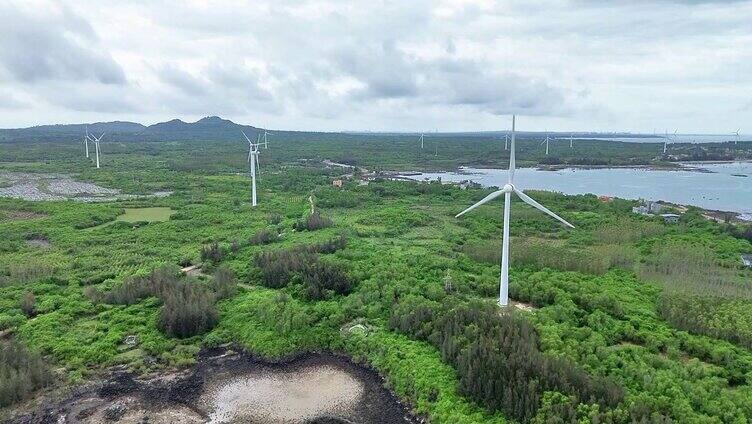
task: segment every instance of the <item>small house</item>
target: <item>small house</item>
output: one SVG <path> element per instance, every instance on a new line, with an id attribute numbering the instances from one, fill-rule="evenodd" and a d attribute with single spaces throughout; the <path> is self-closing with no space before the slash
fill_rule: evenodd
<path id="1" fill-rule="evenodd" d="M 601 195 L 602 196 L 598 196 L 598 200 L 605 203 L 611 202 L 613 199 L 613 198 L 609 196 Z"/>
<path id="2" fill-rule="evenodd" d="M 658 214 L 662 211 L 662 207 L 659 203 L 655 202 L 647 202 L 646 206 L 648 209 L 648 213 Z"/>
<path id="3" fill-rule="evenodd" d="M 647 215 L 648 213 L 648 209 L 643 205 L 640 206 L 634 207 L 633 206 L 632 211 L 633 213 L 643 215 Z"/>
<path id="4" fill-rule="evenodd" d="M 656 202 L 649 201 L 645 202 L 639 206 L 632 208 L 632 212 L 638 214 L 646 215 L 653 214 L 658 214 L 662 211 L 662 206 Z"/>
<path id="5" fill-rule="evenodd" d="M 679 221 L 680 215 L 668 213 L 666 214 L 661 214 L 661 215 L 666 223 L 676 223 Z"/>
<path id="6" fill-rule="evenodd" d="M 340 188 L 343 186 L 343 182 L 342 179 L 334 179 L 332 183 L 333 187 Z"/>

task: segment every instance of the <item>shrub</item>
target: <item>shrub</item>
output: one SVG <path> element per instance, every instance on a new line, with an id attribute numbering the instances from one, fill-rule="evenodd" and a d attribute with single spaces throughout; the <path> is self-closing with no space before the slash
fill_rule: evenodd
<path id="1" fill-rule="evenodd" d="M 307 263 L 301 273 L 307 297 L 312 300 L 322 300 L 328 298 L 332 293 L 342 295 L 350 292 L 354 284 L 342 267 L 337 265 L 315 260 Z"/>
<path id="2" fill-rule="evenodd" d="M 315 253 L 305 246 L 291 249 L 265 252 L 259 253 L 255 259 L 255 264 L 262 270 L 262 281 L 266 287 L 275 288 L 280 288 L 286 286 L 294 274 L 304 269 L 305 265 L 315 259 Z"/>
<path id="3" fill-rule="evenodd" d="M 391 327 L 430 342 L 440 349 L 443 359 L 455 365 L 459 378 L 461 391 L 491 410 L 501 410 L 508 416 L 523 422 L 529 422 L 538 412 L 545 392 L 557 391 L 568 394 L 571 399 L 560 412 L 564 415 L 574 416 L 579 403 L 598 402 L 601 406 L 614 407 L 624 399 L 624 391 L 609 379 L 591 376 L 575 363 L 567 359 L 545 355 L 539 348 L 538 334 L 532 324 L 515 313 L 499 314 L 498 305 L 477 301 L 442 309 L 438 303 L 410 296 L 393 309 L 389 322 Z"/>
<path id="4" fill-rule="evenodd" d="M 53 375 L 39 353 L 29 350 L 22 344 L 14 340 L 9 341 L 0 341 L 0 407 L 8 406 L 26 398 L 34 391 L 51 383 Z"/>
<path id="5" fill-rule="evenodd" d="M 325 254 L 330 254 L 335 252 L 346 247 L 347 243 L 347 237 L 345 234 L 341 234 L 324 242 L 313 245 L 312 247 L 315 252 Z"/>
<path id="6" fill-rule="evenodd" d="M 213 275 L 213 289 L 216 295 L 217 299 L 223 299 L 231 297 L 237 292 L 237 283 L 233 272 L 228 268 L 223 266 L 218 268 Z"/>
<path id="7" fill-rule="evenodd" d="M 23 313 L 29 317 L 35 316 L 36 312 L 36 300 L 34 294 L 31 292 L 26 292 L 21 299 L 21 303 L 20 307 Z"/>
<path id="8" fill-rule="evenodd" d="M 155 268 L 147 277 L 132 277 L 125 279 L 121 285 L 105 293 L 101 293 L 92 287 L 84 292 L 92 301 L 126 305 L 134 304 L 146 297 L 158 297 L 163 303 L 158 320 L 158 327 L 167 334 L 176 337 L 188 337 L 208 331 L 218 323 L 218 313 L 214 304 L 217 299 L 231 296 L 235 293 L 236 285 L 234 276 L 229 269 L 222 267 L 215 272 L 211 287 L 201 283 L 181 280 L 174 268 L 168 267 Z"/>
<path id="9" fill-rule="evenodd" d="M 263 245 L 272 243 L 278 240 L 278 235 L 276 231 L 266 229 L 258 232 L 251 237 L 250 242 L 251 245 Z"/>
<path id="10" fill-rule="evenodd" d="M 201 260 L 204 262 L 219 263 L 224 257 L 224 253 L 221 248 L 217 242 L 214 242 L 209 245 L 203 246 L 201 250 Z"/>
<path id="11" fill-rule="evenodd" d="M 295 275 L 300 275 L 308 298 L 316 300 L 324 299 L 333 293 L 338 294 L 345 294 L 349 292 L 354 284 L 341 266 L 319 261 L 318 253 L 332 253 L 346 246 L 348 238 L 344 235 L 340 235 L 322 243 L 305 246 L 297 246 L 291 249 L 261 252 L 254 259 L 255 265 L 261 269 L 263 283 L 266 287 L 275 288 L 281 288 L 287 286 Z"/>
<path id="12" fill-rule="evenodd" d="M 283 216 L 277 213 L 271 213 L 267 218 L 267 222 L 271 225 L 276 225 L 283 221 Z"/>
<path id="13" fill-rule="evenodd" d="M 214 294 L 202 287 L 194 284 L 179 283 L 176 288 L 165 296 L 164 303 L 159 315 L 157 325 L 162 331 L 169 335 L 180 338 L 189 337 L 206 332 L 211 329 L 217 324 L 219 317 L 214 304 L 215 300 Z"/>
<path id="14" fill-rule="evenodd" d="M 305 219 L 299 221 L 294 224 L 294 228 L 299 231 L 313 231 L 333 226 L 333 222 L 330 218 L 321 216 L 318 212 L 314 212 Z"/>

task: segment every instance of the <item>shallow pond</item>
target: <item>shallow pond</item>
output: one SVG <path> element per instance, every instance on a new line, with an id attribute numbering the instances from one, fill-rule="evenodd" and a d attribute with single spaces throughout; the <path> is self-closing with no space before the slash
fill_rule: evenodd
<path id="1" fill-rule="evenodd" d="M 50 422 L 67 423 L 98 423 L 112 421 L 128 424 L 148 422 L 152 424 L 183 423 L 328 423 L 359 423 L 368 424 L 413 423 L 417 422 L 406 407 L 398 401 L 394 395 L 384 388 L 384 382 L 376 372 L 354 363 L 347 358 L 330 354 L 311 353 L 280 362 L 265 361 L 248 354 L 229 350 L 218 350 L 201 356 L 197 365 L 188 370 L 141 377 L 115 371 L 104 383 L 74 389 L 72 395 L 61 401 L 47 400 L 40 403 L 39 409 L 12 419 L 10 423 Z"/>

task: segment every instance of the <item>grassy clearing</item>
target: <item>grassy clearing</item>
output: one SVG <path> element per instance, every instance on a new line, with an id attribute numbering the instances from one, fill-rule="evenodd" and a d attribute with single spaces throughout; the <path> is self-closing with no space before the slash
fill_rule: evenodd
<path id="1" fill-rule="evenodd" d="M 117 217 L 117 221 L 122 221 L 131 223 L 138 222 L 163 222 L 169 220 L 171 216 L 177 212 L 168 207 L 148 207 L 146 208 L 125 208 L 123 214 Z"/>

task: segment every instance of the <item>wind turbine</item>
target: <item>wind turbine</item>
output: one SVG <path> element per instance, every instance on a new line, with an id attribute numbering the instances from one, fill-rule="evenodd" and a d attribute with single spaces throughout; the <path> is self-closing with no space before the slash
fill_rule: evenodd
<path id="1" fill-rule="evenodd" d="M 89 154 L 88 142 L 89 138 L 88 127 L 87 125 L 85 128 L 86 131 L 84 140 L 85 146 L 86 159 L 90 157 Z"/>
<path id="2" fill-rule="evenodd" d="M 255 144 L 249 139 L 242 129 L 241 132 L 248 142 L 249 144 L 249 151 L 247 160 L 250 164 L 250 170 L 252 182 L 252 205 L 253 207 L 257 206 L 256 174 L 256 171 L 259 153 L 259 148 L 261 144 L 262 144 L 260 140 L 261 134 L 258 134 L 257 141 Z M 267 142 L 262 143 L 266 146 Z"/>
<path id="3" fill-rule="evenodd" d="M 100 162 L 99 158 L 100 150 L 99 144 L 100 146 L 100 141 L 105 134 L 104 131 L 98 138 L 94 136 L 89 136 L 92 142 L 93 141 L 95 145 L 96 164 L 96 168 L 100 169 Z"/>
<path id="4" fill-rule="evenodd" d="M 425 148 L 424 147 L 424 135 L 425 134 L 421 133 L 420 140 L 421 145 L 421 149 Z"/>
<path id="5" fill-rule="evenodd" d="M 271 135 L 275 135 L 274 134 L 269 132 L 265 129 L 264 130 L 264 145 L 265 149 L 268 148 L 267 143 L 267 134 Z"/>
<path id="6" fill-rule="evenodd" d="M 669 135 L 666 132 L 666 137 L 664 141 L 664 148 L 663 153 L 666 154 L 667 150 L 667 145 L 669 140 L 671 139 Z M 674 139 L 677 135 L 678 129 L 676 129 L 673 134 Z"/>
<path id="7" fill-rule="evenodd" d="M 573 148 L 573 135 L 574 134 L 570 133 L 570 139 L 569 137 L 570 145 L 570 149 Z"/>
<path id="8" fill-rule="evenodd" d="M 574 228 L 574 226 L 545 207 L 540 204 L 517 188 L 514 184 L 515 164 L 515 117 L 513 114 L 512 120 L 511 149 L 508 176 L 508 181 L 501 190 L 497 190 L 455 216 L 459 217 L 472 210 L 504 194 L 503 232 L 499 305 L 503 307 L 508 304 L 508 293 L 509 247 L 510 237 L 509 233 L 510 217 L 511 197 L 512 193 L 516 194 L 521 200 L 558 220 L 569 227 Z"/>
<path id="9" fill-rule="evenodd" d="M 506 134 L 505 135 L 505 151 L 508 150 L 508 145 L 509 137 L 508 133 Z"/>
<path id="10" fill-rule="evenodd" d="M 545 142 L 546 147 L 546 151 L 545 154 L 548 155 L 549 153 L 549 142 L 550 138 L 548 134 L 546 134 L 546 138 L 545 139 L 541 144 L 542 146 Z"/>
<path id="11" fill-rule="evenodd" d="M 737 145 L 740 138 L 740 133 L 739 135 L 740 129 L 739 127 L 735 133 L 735 143 L 733 144 Z"/>

